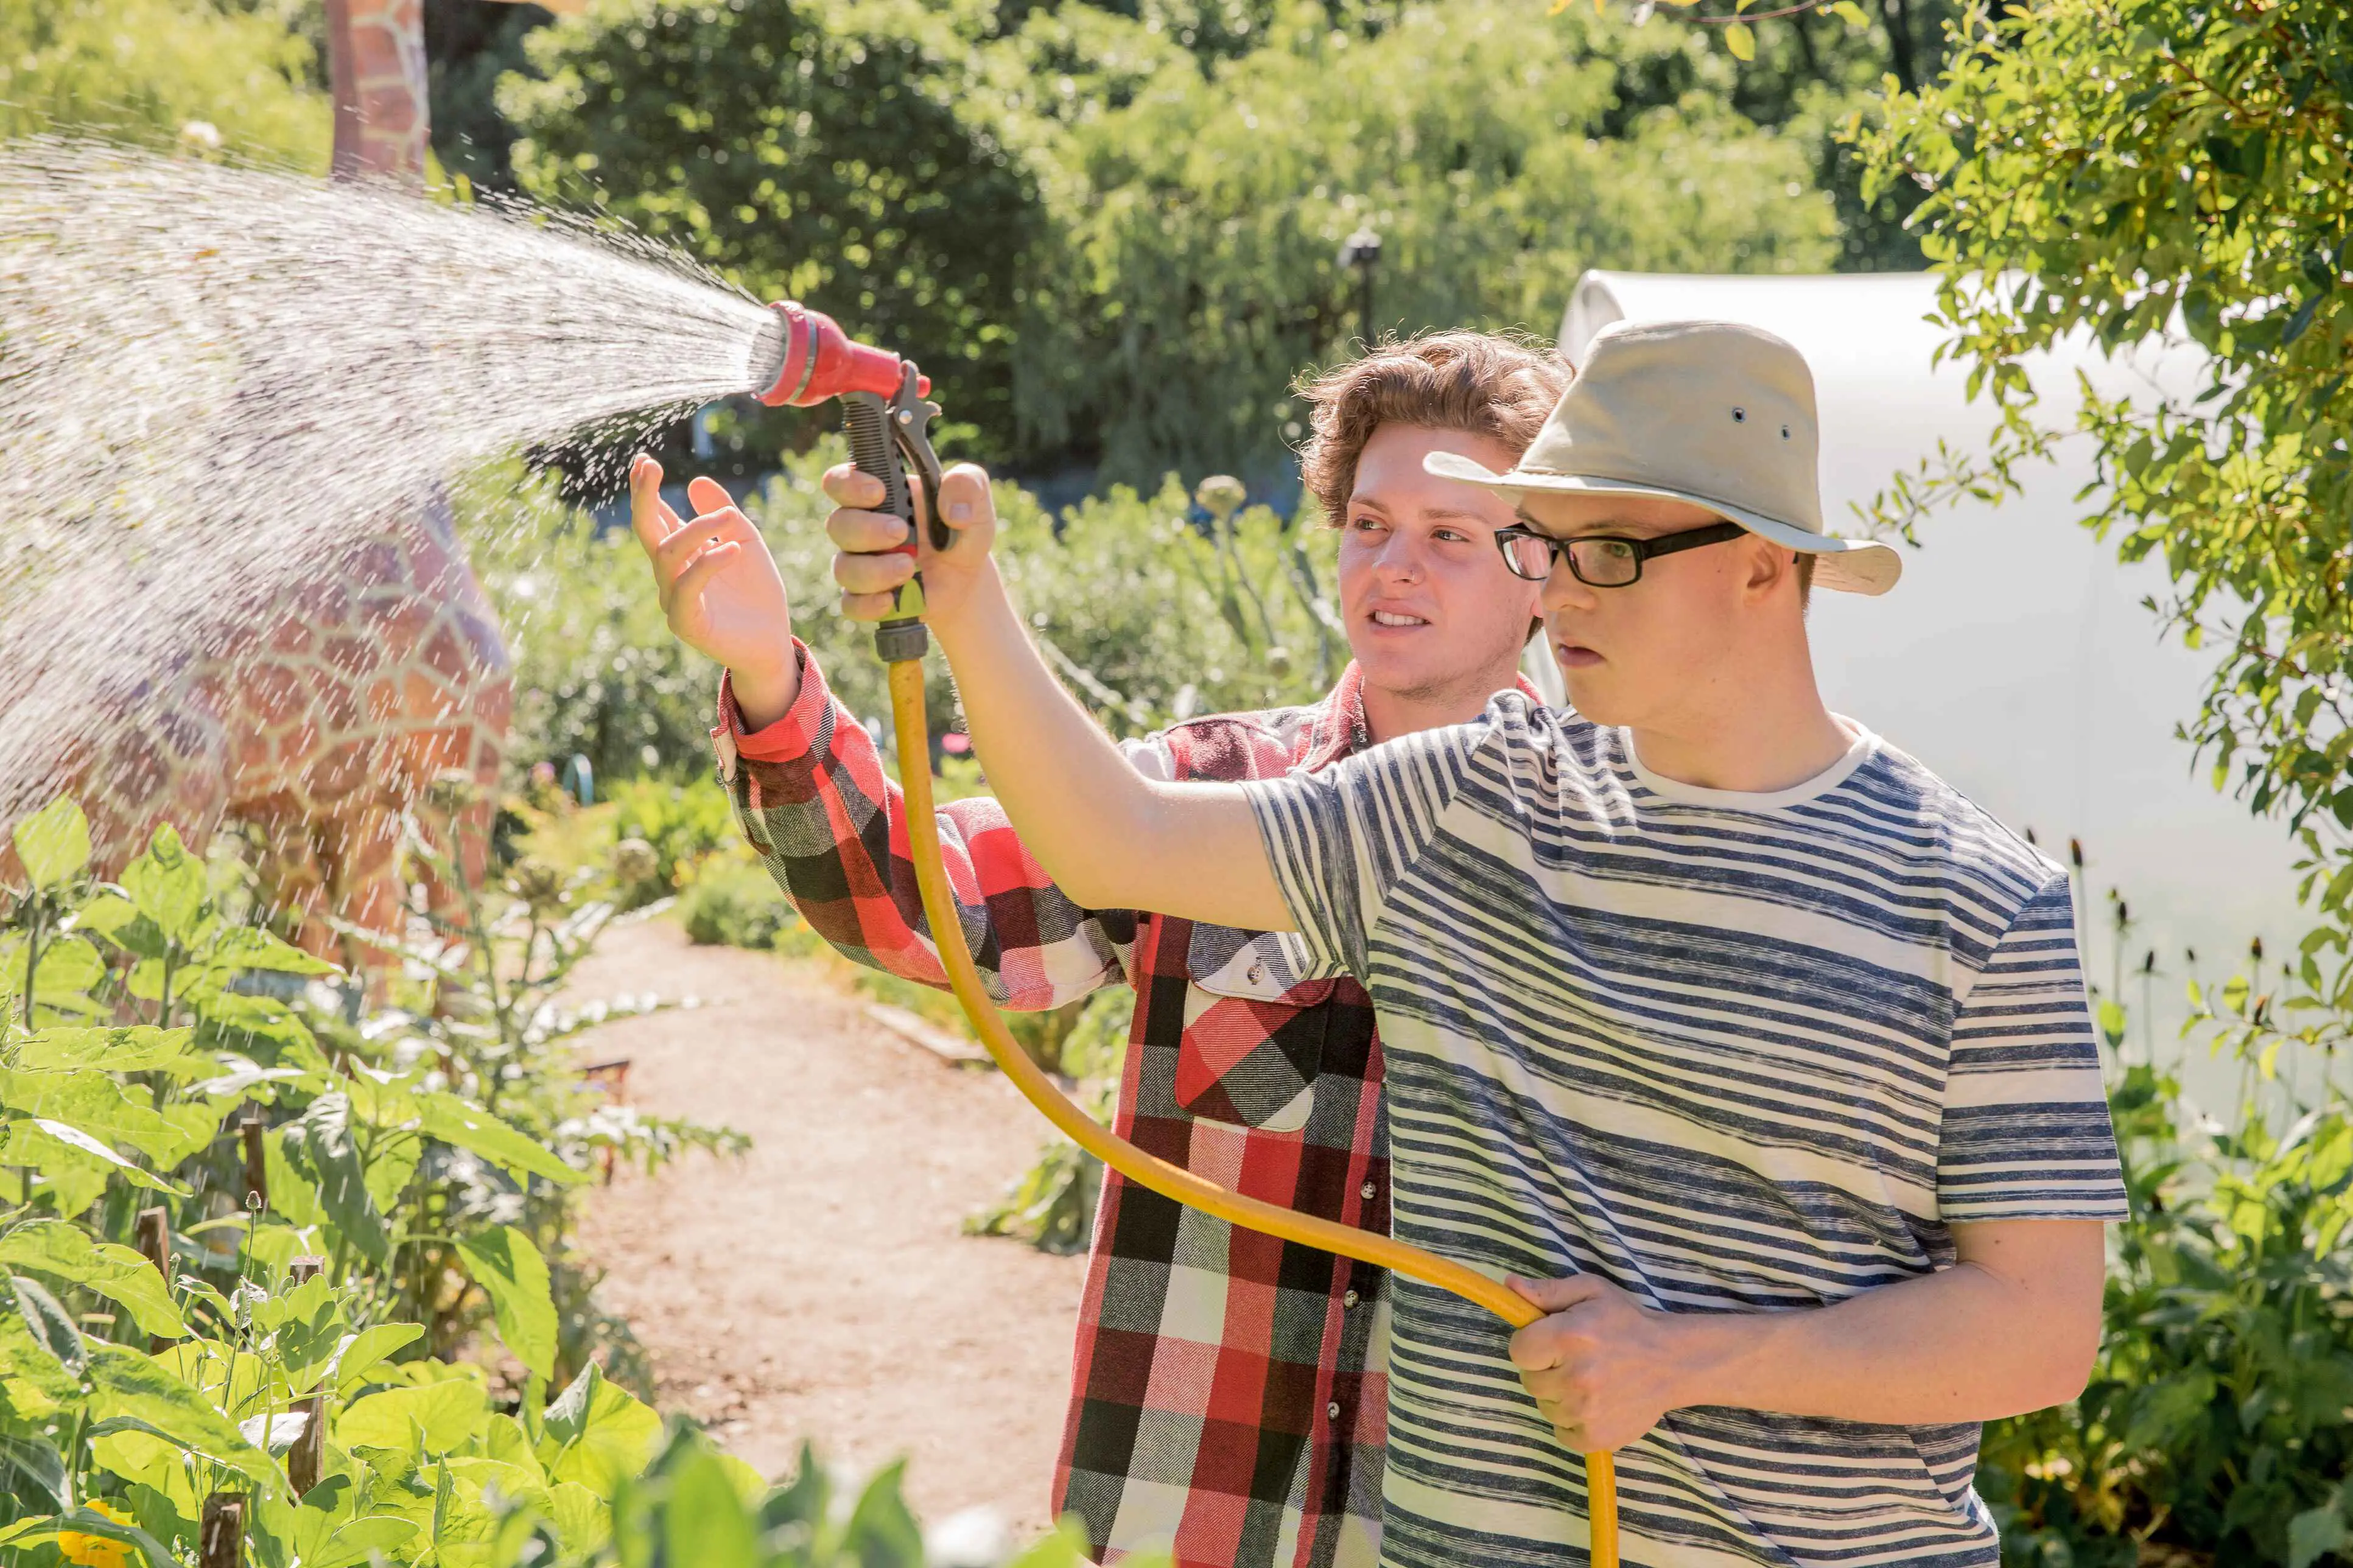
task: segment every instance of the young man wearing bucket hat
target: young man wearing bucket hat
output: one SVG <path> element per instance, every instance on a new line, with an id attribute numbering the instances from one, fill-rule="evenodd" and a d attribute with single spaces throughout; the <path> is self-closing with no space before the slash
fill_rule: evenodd
<path id="1" fill-rule="evenodd" d="M 957 675 L 973 736 L 1001 802 L 1041 866 L 1082 903 L 1144 906 L 1243 927 L 1296 930 L 1302 966 L 1353 975 L 1370 994 L 1388 1050 L 1397 1236 L 1516 1281 L 1551 1317 L 1514 1336 L 1475 1307 L 1404 1281 L 1395 1290 L 1383 1561 L 1403 1565 L 1584 1561 L 1584 1450 L 1618 1449 L 1625 1562 L 1644 1564 L 1998 1563 L 1996 1531 L 1970 1484 L 1980 1422 L 2071 1398 L 2099 1338 L 2104 1223 L 2125 1210 L 2063 872 L 1898 749 L 1821 703 L 1806 646 L 1804 585 L 1883 594 L 1901 573 L 1894 551 L 1823 531 L 1810 374 L 1789 344 L 1736 324 L 1683 322 L 1610 327 L 1523 459 L 1507 471 L 1433 453 L 1430 470 L 1514 499 L 1522 521 L 1496 539 L 1514 571 L 1542 581 L 1547 628 L 1576 714 L 1503 694 L 1474 721 L 1382 744 L 1323 770 L 1237 785 L 1154 782 L 1133 773 L 1038 659 L 983 550 L 994 525 L 976 470 L 949 476 L 942 510 L 968 541 L 923 562 L 932 625 Z M 895 520 L 844 510 L 832 521 L 848 610 L 877 614 L 905 558 L 865 555 L 902 534 Z"/>
<path id="2" fill-rule="evenodd" d="M 1388 1290 L 1386 1271 L 1244 1231 L 1109 1173 L 1104 1180 L 1081 1305 L 1070 1404 L 1051 1492 L 1054 1510 L 1075 1517 L 1098 1561 L 1165 1546 L 1179 1568 L 1372 1568 L 1377 1554 L 1387 1402 L 1383 1383 Z M 1381 1048 L 1368 997 L 1352 977 L 1295 974 L 1274 936 L 1127 908 L 1078 905 L 1041 874 L 995 801 L 978 796 L 942 806 L 937 822 L 965 931 L 988 984 L 1003 1005 L 1054 1008 L 1124 980 L 1135 990 L 1113 1127 L 1154 1153 L 1266 1201 L 1386 1233 L 1389 1192 Z M 1514 517 L 1500 496 L 1425 472 L 1431 451 L 1514 462 L 1554 405 L 1569 373 L 1558 357 L 1489 334 L 1450 331 L 1377 346 L 1303 387 L 1312 429 L 1302 472 L 1337 540 L 1339 604 L 1353 658 L 1333 689 L 1312 704 L 1193 718 L 1125 748 L 1130 763 L 1157 778 L 1236 780 L 1323 769 L 1381 739 L 1475 717 L 1495 690 L 1513 687 L 1539 591 L 1510 573 L 1492 541 Z M 828 691 L 818 662 L 790 637 L 782 584 L 763 553 L 718 558 L 694 586 L 702 532 L 655 512 L 657 470 L 636 476 L 639 519 L 674 630 L 732 668 L 715 737 L 744 832 L 810 927 L 852 960 L 934 986 L 944 981 L 916 894 L 901 795 L 865 731 Z M 708 480 L 695 481 L 694 504 L 746 546 L 757 537 Z M 845 469 L 828 480 L 839 497 L 863 501 L 862 477 Z M 757 608 L 731 616 L 712 608 L 753 595 Z"/>

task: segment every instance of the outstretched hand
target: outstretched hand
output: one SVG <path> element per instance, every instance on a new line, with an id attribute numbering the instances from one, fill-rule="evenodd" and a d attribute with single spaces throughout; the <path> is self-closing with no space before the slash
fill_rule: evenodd
<path id="1" fill-rule="evenodd" d="M 868 510 L 881 506 L 887 496 L 881 480 L 849 464 L 838 465 L 824 475 L 823 489 L 838 508 L 828 518 L 827 531 L 838 548 L 833 574 L 842 587 L 841 610 L 853 620 L 880 621 L 892 616 L 894 591 L 918 571 L 923 574 L 924 619 L 935 626 L 955 618 L 972 600 L 974 585 L 994 573 L 989 554 L 997 521 L 987 475 L 978 466 L 964 462 L 949 468 L 942 478 L 943 519 L 956 534 L 950 549 L 935 552 L 929 542 L 929 503 L 917 475 L 907 475 L 918 518 L 919 554 L 886 553 L 905 542 L 908 526 L 892 513 Z"/>
<path id="2" fill-rule="evenodd" d="M 659 494 L 664 471 L 653 458 L 639 456 L 629 472 L 632 531 L 649 557 L 664 617 L 675 637 L 727 668 L 744 724 L 755 731 L 785 715 L 798 693 L 798 675 L 786 587 L 764 538 L 720 484 L 705 476 L 693 479 L 687 492 L 697 515 L 683 522 Z"/>

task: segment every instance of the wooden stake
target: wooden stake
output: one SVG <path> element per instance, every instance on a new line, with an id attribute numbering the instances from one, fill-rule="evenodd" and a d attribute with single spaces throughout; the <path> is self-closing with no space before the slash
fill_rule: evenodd
<path id="1" fill-rule="evenodd" d="M 174 1279 L 168 1211 L 160 1205 L 141 1210 L 137 1216 L 135 1230 L 139 1250 L 158 1271 L 168 1294 Z M 173 1342 L 160 1335 L 150 1335 L 150 1354 L 159 1354 Z"/>
<path id="2" fill-rule="evenodd" d="M 161 1205 L 140 1210 L 135 1224 L 138 1248 L 163 1277 L 167 1289 L 173 1281 L 174 1273 L 172 1260 L 168 1211 Z"/>
<path id="3" fill-rule="evenodd" d="M 241 1568 L 246 1502 L 243 1493 L 214 1492 L 204 1502 L 200 1530 L 198 1568 Z"/>
<path id="4" fill-rule="evenodd" d="M 322 1478 L 325 1428 L 326 1399 L 323 1390 L 296 1403 L 292 1409 L 307 1417 L 303 1432 L 287 1453 L 286 1467 L 291 1493 L 298 1500 L 317 1485 Z M 302 1257 L 290 1260 L 290 1275 L 298 1286 L 322 1273 L 326 1260 L 317 1257 Z"/>
<path id="5" fill-rule="evenodd" d="M 266 1124 L 259 1110 L 251 1110 L 239 1124 L 248 1210 L 257 1215 L 268 1207 L 269 1199 L 264 1138 Z"/>

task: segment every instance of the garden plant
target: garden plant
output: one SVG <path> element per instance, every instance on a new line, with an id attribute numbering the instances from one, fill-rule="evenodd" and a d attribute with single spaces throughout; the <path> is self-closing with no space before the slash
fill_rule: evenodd
<path id="1" fill-rule="evenodd" d="M 2200 711 L 2182 727 L 2215 781 L 2295 837 L 2311 928 L 2283 954 L 2253 947 L 2241 973 L 2193 990 L 2192 1034 L 2245 1064 L 2247 1094 L 2224 1121 L 2189 1113 L 2163 1065 L 2145 1056 L 2119 1078 L 2115 1108 L 2127 1147 L 2136 1217 L 2120 1234 L 2102 1368 L 2081 1402 L 1989 1431 L 1985 1470 L 2017 1562 L 2131 1563 L 2143 1552 L 2299 1567 L 2353 1551 L 2353 1502 L 2345 1486 L 2353 1399 L 2353 1313 L 2347 1310 L 2347 1222 L 2353 1200 L 2353 1110 L 2335 1069 L 2353 1025 L 2353 240 L 2348 135 L 2353 129 L 2353 16 L 2329 0 L 2052 0 L 2031 7 L 1972 7 L 1958 26 L 1945 78 L 1886 103 L 1881 130 L 1855 129 L 1877 183 L 1925 191 L 1915 220 L 1925 251 L 1941 268 L 1948 346 L 1999 417 L 1989 454 L 1933 458 L 1880 498 L 1882 521 L 1900 528 L 1956 497 L 2000 498 L 2063 441 L 2088 445 L 2097 467 L 2084 521 L 2131 559 L 2163 562 L 2171 589 L 2149 606 L 2213 668 Z M 2161 333 L 2189 339 L 2209 355 L 2205 384 L 2184 405 L 2147 393 L 2103 395 L 2086 381 L 2071 418 L 2028 376 L 2028 355 L 2073 337 L 2124 353 Z M 2123 1014 L 2108 1012 L 2110 1045 L 2123 1044 Z"/>

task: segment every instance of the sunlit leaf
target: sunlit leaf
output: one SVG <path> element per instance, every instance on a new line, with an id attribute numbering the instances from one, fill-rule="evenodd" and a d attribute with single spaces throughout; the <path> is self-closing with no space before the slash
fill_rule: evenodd
<path id="1" fill-rule="evenodd" d="M 453 1095 L 436 1093 L 418 1097 L 425 1131 L 438 1140 L 469 1151 L 516 1174 L 532 1173 L 568 1186 L 586 1180 L 585 1173 L 573 1169 L 543 1145 L 482 1110 Z"/>
<path id="2" fill-rule="evenodd" d="M 51 1120 L 35 1117 L 6 1121 L 5 1163 L 30 1166 L 43 1172 L 46 1178 L 56 1179 L 57 1167 L 81 1164 L 98 1164 L 140 1187 L 184 1195 L 184 1189 L 121 1157 L 100 1140 L 74 1127 Z"/>
<path id="3" fill-rule="evenodd" d="M 56 1360 L 66 1372 L 79 1375 L 86 1363 L 84 1342 L 77 1327 L 59 1303 L 37 1282 L 23 1276 L 11 1276 L 9 1281 L 16 1308 L 37 1346 Z"/>
<path id="4" fill-rule="evenodd" d="M 334 1228 L 369 1258 L 381 1264 L 389 1254 L 389 1240 L 384 1219 L 369 1189 L 352 1120 L 350 1100 L 341 1092 L 319 1096 L 297 1121 L 284 1127 L 280 1135 L 285 1158 L 311 1184 Z"/>
<path id="5" fill-rule="evenodd" d="M 189 1332 L 154 1267 L 141 1254 L 130 1247 L 99 1241 L 79 1227 L 57 1220 L 36 1220 L 16 1226 L 0 1238 L 0 1268 L 30 1271 L 86 1287 L 124 1307 L 143 1333 L 174 1338 L 184 1337 Z"/>
<path id="6" fill-rule="evenodd" d="M 519 1361 L 542 1378 L 552 1376 L 558 1339 L 558 1322 L 547 1266 L 531 1239 L 513 1226 L 501 1226 L 458 1240 L 457 1247 L 470 1275 L 491 1297 L 500 1336 Z"/>
<path id="7" fill-rule="evenodd" d="M 707 1565 L 711 1568 L 758 1568 L 761 1559 L 756 1525 L 729 1476 L 711 1452 L 702 1448 L 668 1468 L 670 1493 L 664 1517 L 668 1562 Z"/>
<path id="8" fill-rule="evenodd" d="M 643 1471 L 661 1436 L 661 1419 L 653 1410 L 604 1379 L 601 1370 L 593 1360 L 558 1399 L 548 1406 L 544 1418 L 546 1439 L 554 1451 L 547 1460 L 548 1472 L 556 1481 L 575 1480 L 607 1497 L 620 1482 Z"/>
<path id="9" fill-rule="evenodd" d="M 70 797 L 61 796 L 44 808 L 19 821 L 11 834 L 19 858 L 33 888 L 43 889 L 58 887 L 80 873 L 89 864 L 92 847 L 88 821 L 79 805 Z"/>
<path id="10" fill-rule="evenodd" d="M 272 1460 L 243 1437 L 233 1422 L 187 1382 L 156 1360 L 117 1345 L 93 1344 L 89 1372 L 100 1392 L 93 1406 L 101 1416 L 128 1415 L 239 1472 L 255 1486 L 271 1489 L 282 1486 L 282 1479 Z"/>
<path id="11" fill-rule="evenodd" d="M 470 1380 L 451 1378 L 421 1385 L 390 1389 L 366 1395 L 347 1406 L 332 1425 L 332 1440 L 345 1447 L 373 1447 L 404 1451 L 417 1458 L 464 1448 L 482 1436 L 491 1411 L 483 1389 Z"/>
<path id="12" fill-rule="evenodd" d="M 339 1386 L 346 1391 L 366 1378 L 390 1357 L 424 1336 L 422 1326 L 413 1323 L 398 1322 L 371 1325 L 356 1333 L 341 1350 L 334 1368 Z"/>

